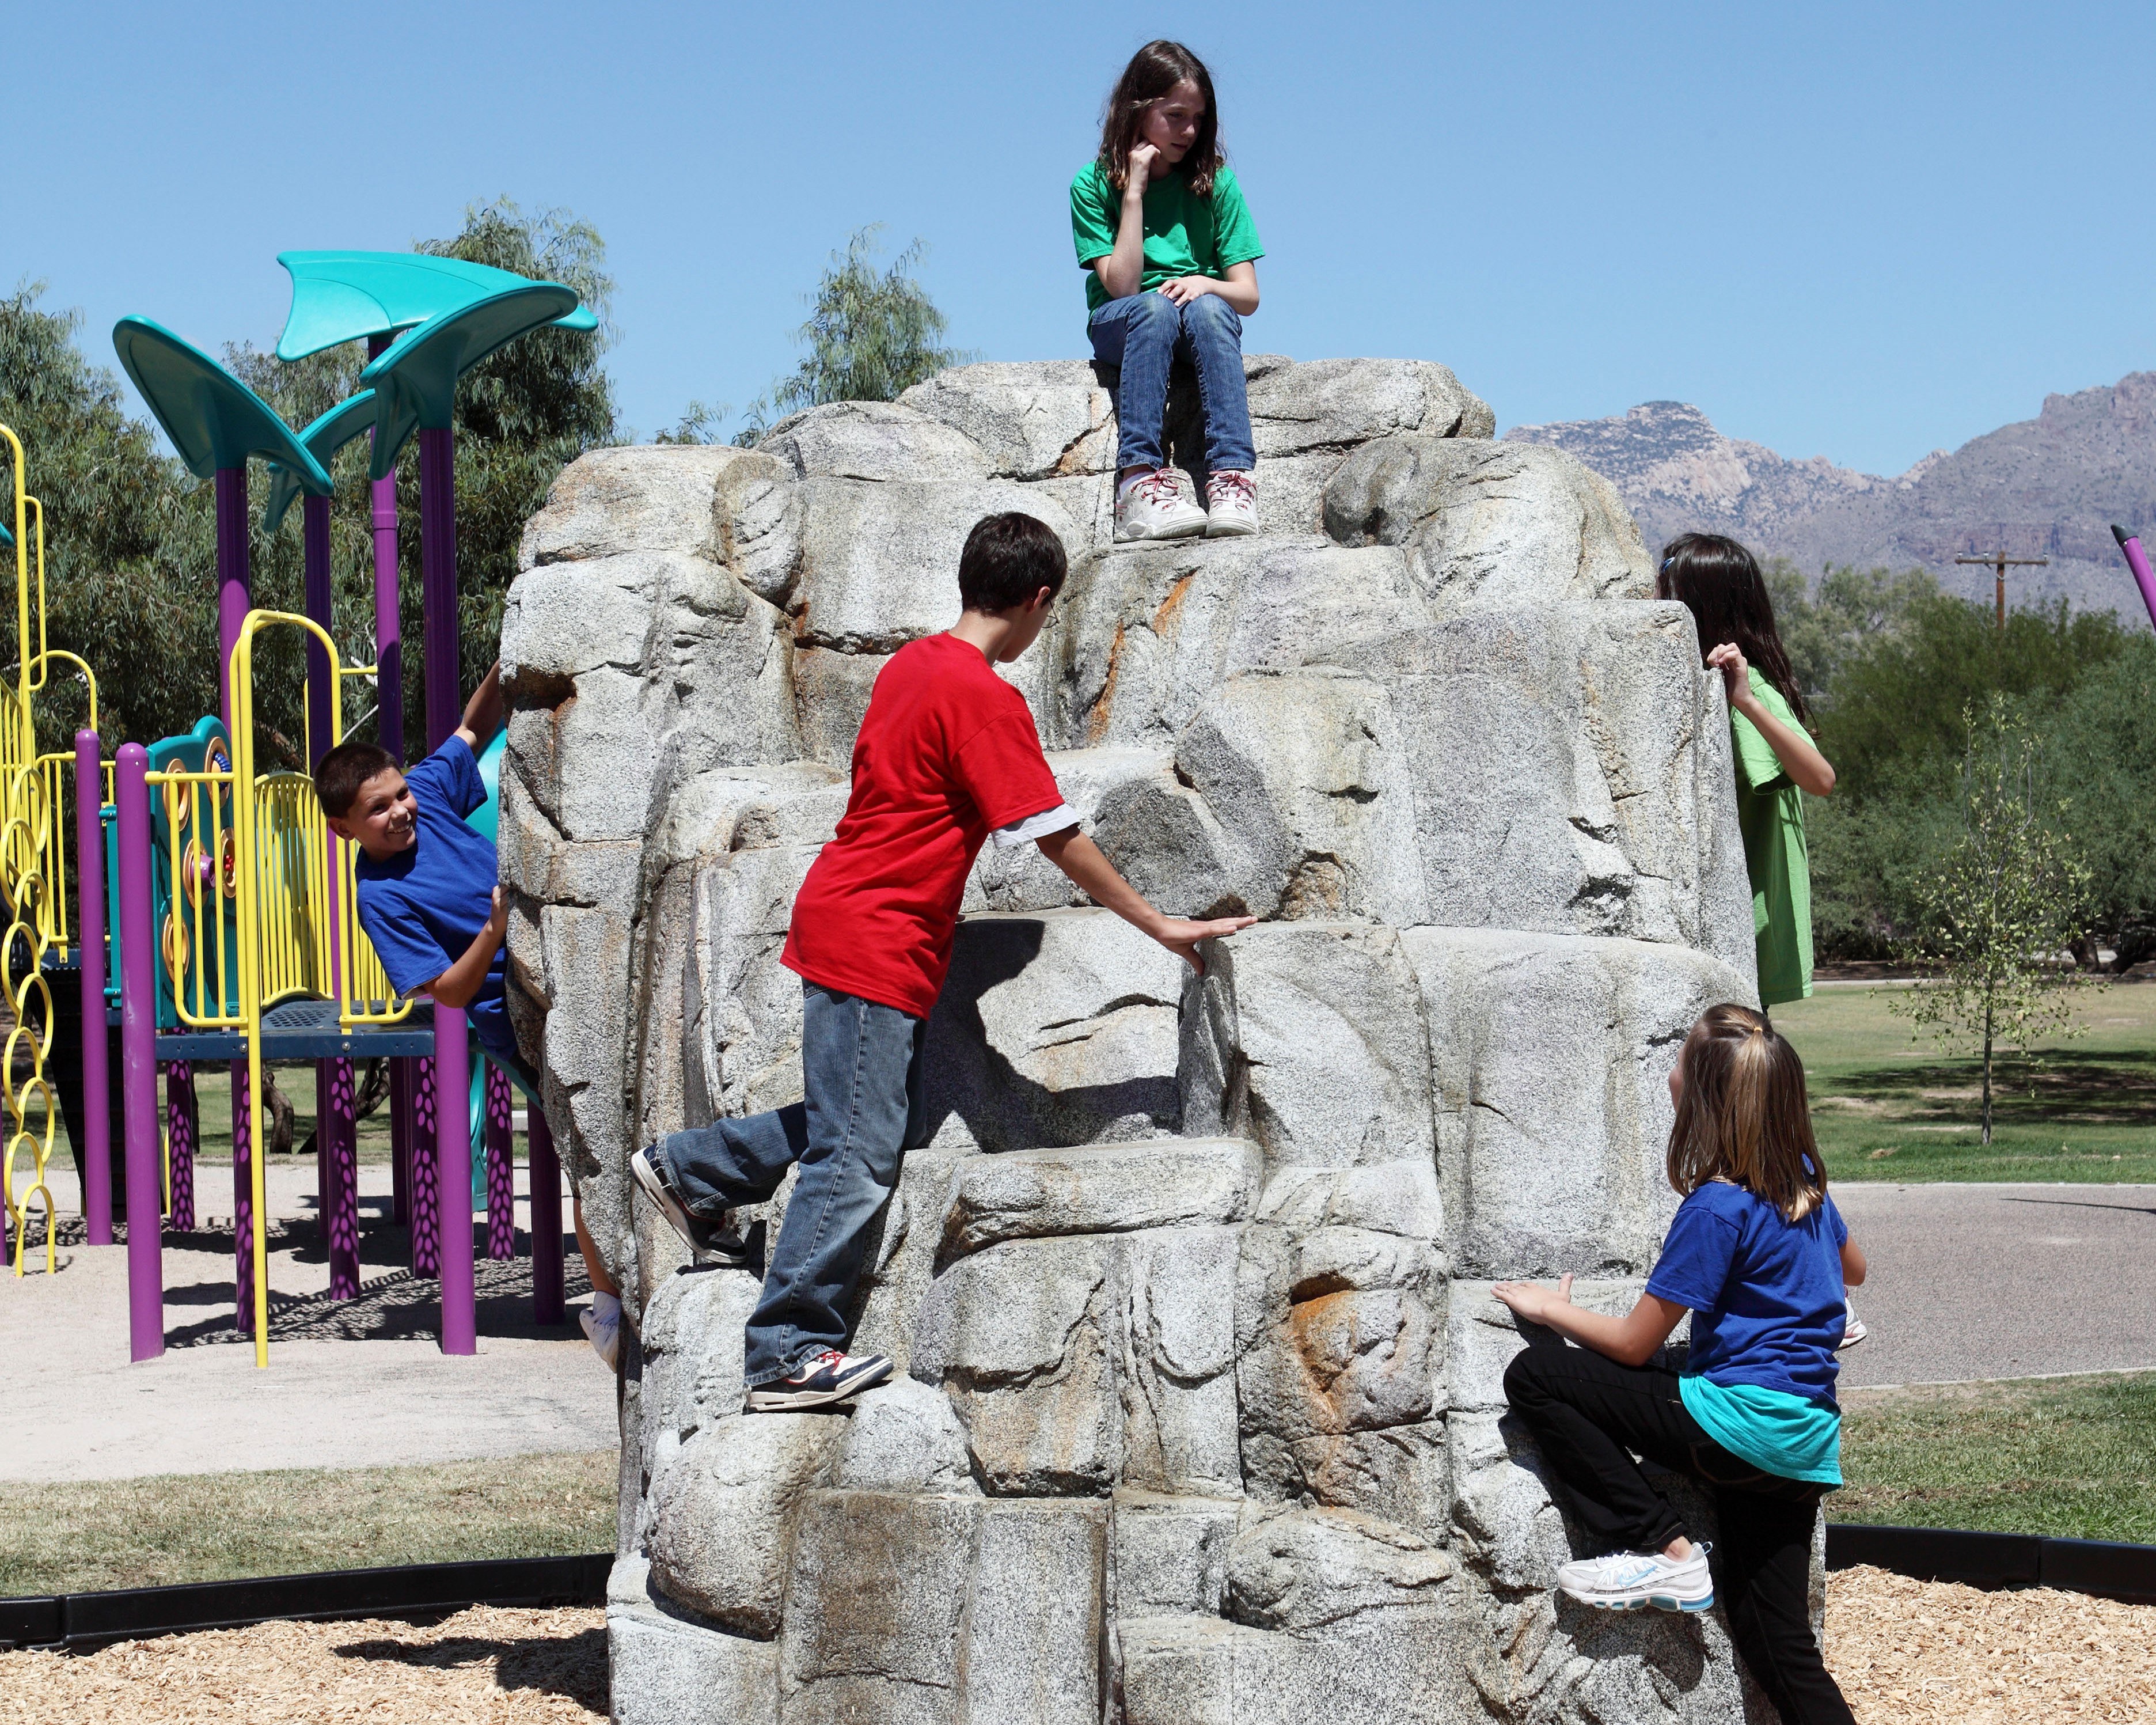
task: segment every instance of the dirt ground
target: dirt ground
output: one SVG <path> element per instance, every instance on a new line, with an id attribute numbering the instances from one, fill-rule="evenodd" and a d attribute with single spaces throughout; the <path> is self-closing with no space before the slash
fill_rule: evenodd
<path id="1" fill-rule="evenodd" d="M 397 1622 L 286 1623 L 125 1644 L 81 1656 L 27 1651 L 0 1655 L 0 1722 L 77 1725 L 86 1720 L 179 1725 L 339 1725 L 425 1720 L 450 1725 L 557 1725 L 607 1717 L 607 1672 L 603 1611 L 594 1609 L 542 1611 L 474 1608 L 425 1628 Z M 2156 1606 L 2127 1605 L 2051 1589 L 1989 1594 L 1859 1567 L 1830 1578 L 1827 1657 L 1861 1725 L 2075 1725 L 2156 1720 Z"/>

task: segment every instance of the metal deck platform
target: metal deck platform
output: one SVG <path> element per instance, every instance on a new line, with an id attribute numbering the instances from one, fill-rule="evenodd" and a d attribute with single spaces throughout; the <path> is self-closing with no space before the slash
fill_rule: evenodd
<path id="1" fill-rule="evenodd" d="M 340 1029 L 336 1003 L 312 999 L 285 1001 L 270 1009 L 264 1016 L 262 1056 L 265 1060 L 307 1060 L 337 1057 L 361 1060 L 382 1056 L 430 1055 L 435 1051 L 432 1004 L 417 1004 L 409 1018 L 396 1025 L 360 1025 L 347 1033 Z M 210 1061 L 244 1058 L 247 1052 L 246 1037 L 236 1029 L 160 1031 L 155 1040 L 155 1057 L 160 1060 Z M 110 1022 L 119 1022 L 116 1010 L 109 1014 Z"/>

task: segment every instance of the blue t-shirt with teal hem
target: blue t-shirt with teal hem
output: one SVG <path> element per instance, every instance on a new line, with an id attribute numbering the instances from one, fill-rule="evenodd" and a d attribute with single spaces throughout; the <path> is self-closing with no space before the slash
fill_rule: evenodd
<path id="1" fill-rule="evenodd" d="M 1780 1476 L 1838 1484 L 1837 1348 L 1845 1322 L 1845 1296 L 1840 1255 L 1848 1231 L 1830 1196 L 1795 1223 L 1787 1222 L 1773 1205 L 1741 1186 L 1715 1179 L 1686 1198 L 1670 1227 L 1646 1291 L 1692 1312 L 1687 1375 L 1681 1388 L 1688 1412 L 1730 1452 Z"/>
<path id="2" fill-rule="evenodd" d="M 405 773 L 417 809 L 415 844 L 384 862 L 361 855 L 355 863 L 358 916 L 398 994 L 410 994 L 441 976 L 475 941 L 490 915 L 500 869 L 495 845 L 463 818 L 487 800 L 474 750 L 454 734 Z M 516 1046 L 506 1009 L 506 946 L 496 952 L 479 992 L 468 1008 L 469 1019 L 483 1047 L 503 1054 L 514 1054 Z"/>

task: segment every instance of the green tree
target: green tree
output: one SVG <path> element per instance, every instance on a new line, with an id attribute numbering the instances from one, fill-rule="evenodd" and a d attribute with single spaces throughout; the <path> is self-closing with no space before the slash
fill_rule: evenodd
<path id="1" fill-rule="evenodd" d="M 24 444 L 27 490 L 44 506 L 49 645 L 80 654 L 99 675 L 106 742 L 155 738 L 194 721 L 215 655 L 214 537 L 212 493 L 159 449 L 153 429 L 126 413 L 116 372 L 89 362 L 77 344 L 81 313 L 43 309 L 44 283 L 28 282 L 0 301 L 0 417 Z M 57 749 L 88 715 L 79 680 L 63 672 L 54 676 L 41 706 L 42 746 Z M 9 641 L 0 657 L 13 661 L 18 644 Z"/>
<path id="2" fill-rule="evenodd" d="M 1964 716 L 1968 742 L 1958 778 L 1959 831 L 1946 850 L 1920 871 L 1914 889 L 1920 925 L 1907 955 L 1929 975 L 1890 1002 L 1890 1009 L 1948 1045 L 1974 1042 L 1981 1052 L 1983 1142 L 1992 1142 L 1994 1050 L 2004 1045 L 2027 1058 L 2032 1044 L 2047 1034 L 2076 1034 L 2060 954 L 2082 935 L 2090 873 L 2061 824 L 2066 809 L 2040 796 L 2037 742 L 2002 697 L 1994 696 L 1980 711 L 1973 706 Z"/>
<path id="3" fill-rule="evenodd" d="M 793 373 L 780 379 L 748 409 L 748 424 L 736 442 L 752 444 L 780 418 L 813 406 L 840 401 L 886 401 L 968 356 L 941 344 L 947 321 L 912 275 L 924 249 L 917 239 L 880 273 L 872 262 L 880 224 L 870 224 L 855 232 L 843 253 L 834 254 L 809 300 L 811 316 L 797 333 L 809 350 Z M 678 433 L 691 428 L 699 409 L 694 404 L 672 441 L 705 441 Z"/>
<path id="4" fill-rule="evenodd" d="M 1882 639 L 1902 637 L 1917 604 L 1938 594 L 1937 579 L 1921 567 L 1897 572 L 1881 567 L 1861 570 L 1851 565 L 1827 565 L 1815 592 L 1792 561 L 1779 557 L 1769 560 L 1764 570 L 1779 634 L 1808 704 L 1824 709 L 1840 670 L 1865 648 Z"/>

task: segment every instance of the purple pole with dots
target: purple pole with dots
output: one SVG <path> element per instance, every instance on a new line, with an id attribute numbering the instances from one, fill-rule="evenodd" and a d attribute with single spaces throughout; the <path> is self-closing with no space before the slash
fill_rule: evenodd
<path id="1" fill-rule="evenodd" d="M 240 1335 L 253 1334 L 254 1290 L 252 1162 L 254 1137 L 248 1060 L 241 1059 L 229 1062 L 234 1199 L 235 1327 Z"/>
<path id="2" fill-rule="evenodd" d="M 190 1062 L 173 1061 L 166 1067 L 166 1113 L 168 1164 L 171 1186 L 171 1220 L 176 1233 L 192 1232 L 195 1227 L 194 1165 L 198 1110 Z"/>
<path id="3" fill-rule="evenodd" d="M 131 1359 L 138 1363 L 163 1353 L 160 1174 L 156 1117 L 156 984 L 152 963 L 150 829 L 146 749 L 131 742 L 118 751 L 116 782 L 122 977 L 122 1040 L 128 1235 L 127 1247 Z"/>
<path id="4" fill-rule="evenodd" d="M 84 1204 L 89 1244 L 100 1247 L 113 1243 L 110 1106 L 105 999 L 106 960 L 105 932 L 104 845 L 101 820 L 102 783 L 97 732 L 85 728 L 75 734 L 75 779 L 82 1042 L 83 1114 L 85 1126 Z"/>
<path id="5" fill-rule="evenodd" d="M 322 1063 L 327 1076 L 327 1106 L 317 1127 L 326 1163 L 326 1230 L 331 1276 L 330 1298 L 339 1301 L 357 1298 L 359 1290 L 357 1184 L 357 1086 L 354 1065 L 349 1059 L 337 1058 Z"/>
<path id="6" fill-rule="evenodd" d="M 438 1139 L 436 1127 L 439 1112 L 434 1060 L 422 1057 L 413 1060 L 413 1121 L 411 1138 L 410 1223 L 409 1235 L 413 1271 L 417 1276 L 432 1277 L 439 1273 L 439 1249 Z M 446 1015 L 446 1009 L 435 1008 L 437 1018 Z"/>
<path id="7" fill-rule="evenodd" d="M 488 1258 L 503 1261 L 513 1258 L 515 1234 L 513 1139 L 511 1125 L 512 1088 L 506 1073 L 490 1060 L 486 1067 L 484 1107 Z"/>

